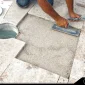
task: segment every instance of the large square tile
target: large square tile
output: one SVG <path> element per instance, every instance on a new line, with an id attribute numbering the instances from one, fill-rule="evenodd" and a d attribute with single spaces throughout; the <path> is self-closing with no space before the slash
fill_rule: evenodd
<path id="1" fill-rule="evenodd" d="M 22 49 L 24 47 L 25 43 L 19 40 L 15 39 L 9 39 L 5 40 L 7 39 L 4 40 L 0 39 L 0 77 L 4 71 L 8 66 L 13 58 L 17 56 Z"/>
<path id="2" fill-rule="evenodd" d="M 23 35 L 25 39 L 22 38 L 23 42 L 25 40 L 27 43 L 26 47 L 24 49 L 25 53 L 29 56 L 28 57 L 22 56 L 23 57 L 19 56 L 18 57 L 18 58 L 26 61 L 33 64 L 48 70 L 52 72 L 56 73 L 60 75 L 68 78 L 70 75 L 71 69 L 73 62 L 75 54 L 78 41 L 78 37 L 71 36 L 66 34 L 55 31 L 52 30 L 52 27 L 53 23 L 49 21 L 32 16 L 28 15 L 19 26 L 19 29 L 20 31 Z M 28 36 L 28 40 L 27 38 Z"/>

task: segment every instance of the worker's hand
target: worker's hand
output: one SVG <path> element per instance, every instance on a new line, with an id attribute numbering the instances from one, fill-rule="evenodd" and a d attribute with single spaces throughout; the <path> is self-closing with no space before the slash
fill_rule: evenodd
<path id="1" fill-rule="evenodd" d="M 65 18 L 61 17 L 59 17 L 56 22 L 58 26 L 66 28 L 68 27 L 68 22 Z"/>

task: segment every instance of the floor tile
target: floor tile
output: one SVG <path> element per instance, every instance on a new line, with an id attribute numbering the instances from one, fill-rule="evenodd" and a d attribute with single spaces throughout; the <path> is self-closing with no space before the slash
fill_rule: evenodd
<path id="1" fill-rule="evenodd" d="M 9 39 L 5 40 L 7 39 L 4 40 L 0 39 L 0 50 L 1 48 L 0 53 L 0 75 L 1 75 L 10 63 L 13 58 L 17 56 L 23 47 L 24 47 L 25 43 L 19 40 L 15 39 Z"/>
<path id="2" fill-rule="evenodd" d="M 71 73 L 69 82 L 70 82 L 74 83 L 80 79 L 80 78 L 85 77 L 85 73 L 84 75 L 85 69 L 85 61 L 83 61 L 75 59 L 73 64 L 72 71 Z"/>
<path id="3" fill-rule="evenodd" d="M 85 38 L 84 40 L 85 36 L 85 30 L 82 30 L 81 33 L 78 44 L 76 53 L 75 58 L 76 59 L 85 61 Z"/>
<path id="4" fill-rule="evenodd" d="M 15 24 L 16 25 L 17 25 L 21 22 L 19 21 L 23 21 L 21 20 L 26 16 L 28 11 L 33 7 L 34 3 L 30 4 L 29 8 L 25 9 L 18 7 L 17 3 L 16 5 L 16 0 L 14 0 L 12 5 L 6 15 L 4 19 L 8 21 L 9 22 L 11 22 Z"/>
<path id="5" fill-rule="evenodd" d="M 60 77 L 58 81 L 59 85 L 61 82 L 61 84 L 65 84 L 66 83 L 67 84 L 68 83 L 68 79 L 63 77 Z"/>
<path id="6" fill-rule="evenodd" d="M 0 80 L 4 83 L 51 83 L 49 82 L 53 83 L 57 83 L 57 81 L 59 77 L 58 75 L 52 73 L 37 67 L 34 67 L 31 65 L 22 61 L 15 59 L 13 59 L 11 64 L 10 65 L 0 78 L 2 79 Z"/>
<path id="7" fill-rule="evenodd" d="M 51 27 L 52 27 L 53 23 L 45 20 L 43 19 L 42 19 L 32 16 L 31 17 L 30 15 L 26 17 L 24 21 L 20 24 L 19 29 L 22 34 L 24 34 L 24 39 L 26 35 L 26 38 L 27 44 L 25 48 L 25 52 L 27 53 L 28 57 L 26 56 L 27 57 L 23 56 L 25 57 L 22 56 L 22 59 L 28 62 L 43 68 L 55 73 L 60 74 L 60 75 L 68 78 L 70 74 L 71 69 L 73 62 L 74 57 L 76 50 L 78 39 L 78 37 L 74 37 L 66 34 L 55 31 L 53 31 Z M 19 56 L 17 57 L 21 59 L 21 57 Z M 27 37 L 28 35 L 28 39 L 27 41 Z M 22 40 L 24 41 L 23 38 Z"/>

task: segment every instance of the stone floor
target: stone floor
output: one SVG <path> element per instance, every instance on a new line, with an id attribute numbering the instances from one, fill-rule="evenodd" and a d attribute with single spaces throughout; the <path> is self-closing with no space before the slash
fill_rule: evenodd
<path id="1" fill-rule="evenodd" d="M 3 21 L 9 22 L 14 24 L 14 25 L 18 26 L 20 32 L 19 35 L 15 40 L 17 43 L 17 38 L 19 43 L 20 41 L 20 46 L 21 46 L 19 50 L 13 49 L 12 52 L 13 53 L 17 55 L 12 55 L 13 56 L 10 60 L 10 57 L 7 61 L 4 56 L 3 63 L 3 65 L 1 62 L 0 67 L 0 83 L 73 83 L 75 82 L 82 77 L 85 76 L 85 57 L 84 59 L 85 51 L 85 44 L 84 37 L 85 39 L 84 26 L 84 22 L 69 22 L 71 25 L 77 28 L 82 30 L 81 33 L 80 37 L 75 37 L 52 30 L 52 28 L 51 28 L 54 23 L 54 20 L 43 12 L 36 2 L 34 0 L 32 3 L 29 7 L 28 9 L 22 9 L 16 5 L 16 4 L 15 0 L 13 0 L 13 4 L 12 5 L 8 11 Z M 63 9 L 61 13 L 60 14 L 66 18 L 68 18 L 69 17 L 67 11 L 66 5 L 64 0 L 61 3 L 60 0 L 55 0 L 55 4 L 54 6 L 55 10 L 59 12 L 60 9 Z M 85 14 L 85 12 L 83 11 L 85 8 L 80 7 L 76 5 L 77 2 L 83 3 L 82 2 L 81 0 L 74 0 L 76 1 L 75 5 L 75 11 L 83 15 Z M 18 44 L 15 43 L 15 45 L 19 46 Z M 20 52 L 21 48 L 23 50 Z M 17 51 L 19 53 L 14 53 Z M 9 53 L 11 51 L 8 51 L 8 52 Z M 17 57 L 17 59 L 15 58 L 14 57 Z M 5 42 L 7 42 L 6 39 Z M 23 45 L 21 44 L 22 42 L 23 44 Z M 9 50 L 10 50 L 11 49 L 6 49 Z M 9 46 L 10 42 L 8 45 Z M 25 44 L 26 42 L 26 46 Z M 24 45 L 24 49 L 23 47 Z"/>
<path id="2" fill-rule="evenodd" d="M 19 28 L 21 35 L 17 38 L 24 41 L 25 43 L 25 41 L 22 36 L 24 36 L 25 39 L 27 39 L 26 42 L 26 46 L 24 50 L 24 52 L 29 56 L 23 56 L 21 52 L 21 55 L 17 57 L 19 58 L 17 59 L 20 59 L 30 63 L 38 66 L 48 70 L 52 72 L 56 73 L 67 78 L 71 75 L 70 74 L 74 58 L 74 57 L 76 50 L 78 39 L 78 38 L 73 36 L 69 36 L 69 35 L 58 32 L 52 30 L 52 27 L 53 23 L 49 21 L 44 20 L 40 18 L 34 16 L 28 15 L 19 26 Z M 29 23 L 35 23 L 33 24 L 27 24 Z"/>

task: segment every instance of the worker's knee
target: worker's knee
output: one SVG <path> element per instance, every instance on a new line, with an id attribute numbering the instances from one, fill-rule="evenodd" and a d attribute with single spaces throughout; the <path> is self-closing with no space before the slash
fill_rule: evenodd
<path id="1" fill-rule="evenodd" d="M 54 1 L 54 0 L 48 0 L 48 1 L 53 7 Z"/>
<path id="2" fill-rule="evenodd" d="M 17 4 L 21 7 L 28 7 L 30 2 L 30 0 L 16 0 Z"/>

